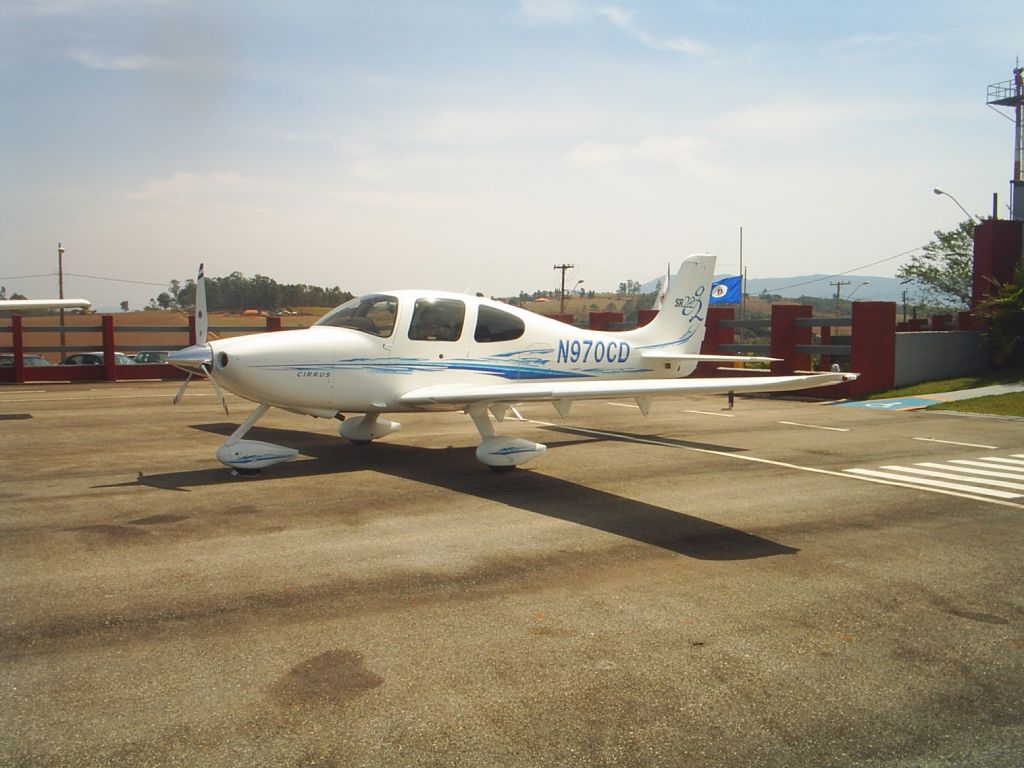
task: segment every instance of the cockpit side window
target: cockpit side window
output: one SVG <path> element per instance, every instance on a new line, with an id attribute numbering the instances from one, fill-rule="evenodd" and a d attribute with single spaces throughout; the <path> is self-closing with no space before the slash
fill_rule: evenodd
<path id="1" fill-rule="evenodd" d="M 465 313 L 465 304 L 461 301 L 453 299 L 418 299 L 415 304 L 413 315 L 410 323 L 408 335 L 410 340 L 457 341 L 462 335 Z"/>
<path id="2" fill-rule="evenodd" d="M 515 315 L 487 305 L 480 305 L 474 337 L 475 341 L 484 343 L 491 342 L 509 341 L 520 338 L 524 334 L 525 326 L 523 320 Z"/>
<path id="3" fill-rule="evenodd" d="M 338 307 L 317 321 L 314 325 L 350 328 L 383 338 L 389 337 L 393 334 L 397 314 L 398 302 L 397 297 L 385 295 L 369 295 L 353 299 Z"/>

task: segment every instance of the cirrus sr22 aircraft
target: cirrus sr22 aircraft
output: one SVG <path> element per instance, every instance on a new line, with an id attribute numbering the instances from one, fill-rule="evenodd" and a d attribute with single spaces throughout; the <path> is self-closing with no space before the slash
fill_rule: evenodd
<path id="1" fill-rule="evenodd" d="M 686 378 L 701 361 L 770 360 L 699 354 L 716 257 L 695 254 L 684 261 L 670 286 L 659 314 L 646 326 L 620 333 L 586 330 L 509 305 L 469 295 L 424 290 L 394 290 L 360 296 L 329 312 L 308 329 L 256 334 L 208 342 L 205 285 L 201 265 L 197 282 L 197 344 L 169 355 L 168 362 L 192 374 L 209 377 L 223 402 L 223 388 L 259 405 L 217 451 L 217 460 L 240 471 L 256 470 L 295 458 L 297 450 L 243 437 L 271 407 L 321 418 L 339 419 L 339 435 L 356 443 L 366 443 L 400 429 L 384 414 L 429 411 L 460 411 L 468 413 L 480 434 L 477 459 L 494 470 L 509 469 L 544 454 L 547 446 L 516 437 L 497 436 L 492 419 L 500 421 L 521 402 L 550 401 L 562 417 L 568 417 L 572 401 L 603 398 L 633 398 L 645 416 L 654 397 L 686 394 L 799 390 L 853 380 L 858 374 L 842 373 L 754 377 Z M 187 379 L 175 399 L 178 403 L 188 383 Z"/>

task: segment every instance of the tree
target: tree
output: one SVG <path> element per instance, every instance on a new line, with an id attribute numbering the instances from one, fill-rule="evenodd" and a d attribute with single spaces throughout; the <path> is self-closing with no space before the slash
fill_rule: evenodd
<path id="1" fill-rule="evenodd" d="M 167 292 L 161 292 L 156 298 L 156 302 L 158 306 L 162 309 L 169 309 L 172 304 L 172 299 L 171 295 Z"/>
<path id="2" fill-rule="evenodd" d="M 180 281 L 176 279 L 171 279 L 169 286 L 169 292 L 172 297 L 172 303 L 175 308 L 181 308 L 180 298 L 179 298 L 182 287 Z"/>
<path id="3" fill-rule="evenodd" d="M 120 307 L 121 311 L 127 313 L 129 310 L 129 302 L 126 300 L 124 300 L 120 302 Z"/>
<path id="4" fill-rule="evenodd" d="M 979 303 L 977 312 L 985 322 L 993 362 L 998 366 L 1009 365 L 1024 366 L 1024 261 L 1016 266 L 1012 280 L 1002 283 L 995 282 L 995 291 Z"/>
<path id="5" fill-rule="evenodd" d="M 952 306 L 965 309 L 971 306 L 973 270 L 973 244 L 975 221 L 971 219 L 960 223 L 957 229 L 949 231 L 934 231 L 935 239 L 923 247 L 923 253 L 911 257 L 910 263 L 901 266 L 897 271 L 897 277 L 915 282 L 920 287 L 926 301 L 941 306 Z"/>
<path id="6" fill-rule="evenodd" d="M 620 295 L 624 295 L 639 294 L 641 290 L 641 285 L 638 281 L 630 279 L 619 284 L 617 293 Z"/>

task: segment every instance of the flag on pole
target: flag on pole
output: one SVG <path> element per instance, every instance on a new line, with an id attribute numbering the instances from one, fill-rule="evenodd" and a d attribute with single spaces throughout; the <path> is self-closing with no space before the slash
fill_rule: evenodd
<path id="1" fill-rule="evenodd" d="M 710 304 L 723 303 L 739 303 L 742 298 L 742 276 L 737 275 L 723 278 L 713 281 L 711 291 Z"/>

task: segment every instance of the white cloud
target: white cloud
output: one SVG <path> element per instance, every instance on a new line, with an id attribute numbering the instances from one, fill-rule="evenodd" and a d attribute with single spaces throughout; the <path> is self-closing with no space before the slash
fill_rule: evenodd
<path id="1" fill-rule="evenodd" d="M 854 52 L 890 52 L 907 50 L 938 45 L 946 41 L 948 36 L 930 33 L 903 34 L 892 32 L 854 34 L 829 43 L 825 46 L 826 50 Z"/>
<path id="2" fill-rule="evenodd" d="M 702 55 L 708 52 L 708 47 L 697 41 L 683 37 L 661 38 L 655 36 L 638 26 L 634 21 L 634 12 L 622 10 L 616 6 L 606 6 L 597 10 L 597 14 L 638 42 L 645 46 L 654 50 L 670 51 L 692 55 Z"/>
<path id="3" fill-rule="evenodd" d="M 162 202 L 183 201 L 201 195 L 213 193 L 217 194 L 236 193 L 254 190 L 262 184 L 259 180 L 231 172 L 215 172 L 204 175 L 187 172 L 176 172 L 167 177 L 145 181 L 138 189 L 129 194 L 130 199 L 148 202 Z"/>
<path id="4" fill-rule="evenodd" d="M 737 139 L 767 139 L 783 141 L 800 141 L 819 136 L 854 125 L 889 120 L 910 113 L 910 109 L 856 101 L 838 103 L 794 101 L 796 100 L 760 104 L 727 113 L 711 122 L 710 129 L 718 134 Z"/>
<path id="5" fill-rule="evenodd" d="M 647 170 L 651 168 L 668 168 L 695 174 L 703 174 L 708 167 L 706 154 L 711 145 L 707 139 L 689 135 L 653 135 L 632 143 L 604 143 L 589 141 L 581 143 L 568 152 L 565 157 L 568 162 L 579 168 L 594 171 L 608 171 L 617 172 L 633 170 Z"/>
<path id="6" fill-rule="evenodd" d="M 549 25 L 573 25 L 586 20 L 592 14 L 588 8 L 576 0 L 519 0 L 520 10 L 524 17 L 533 22 Z"/>
<path id="7" fill-rule="evenodd" d="M 633 40 L 650 49 L 675 52 L 690 55 L 702 55 L 708 53 L 708 47 L 698 41 L 681 36 L 661 37 L 654 35 L 635 22 L 635 12 L 614 6 L 595 7 L 577 0 L 519 0 L 520 11 L 525 18 L 534 23 L 551 26 L 576 26 L 602 20 L 620 30 Z"/>
<path id="8" fill-rule="evenodd" d="M 177 68 L 178 64 L 171 59 L 141 54 L 119 56 L 106 54 L 88 49 L 74 49 L 67 54 L 71 60 L 89 69 L 120 71 L 164 70 Z"/>

